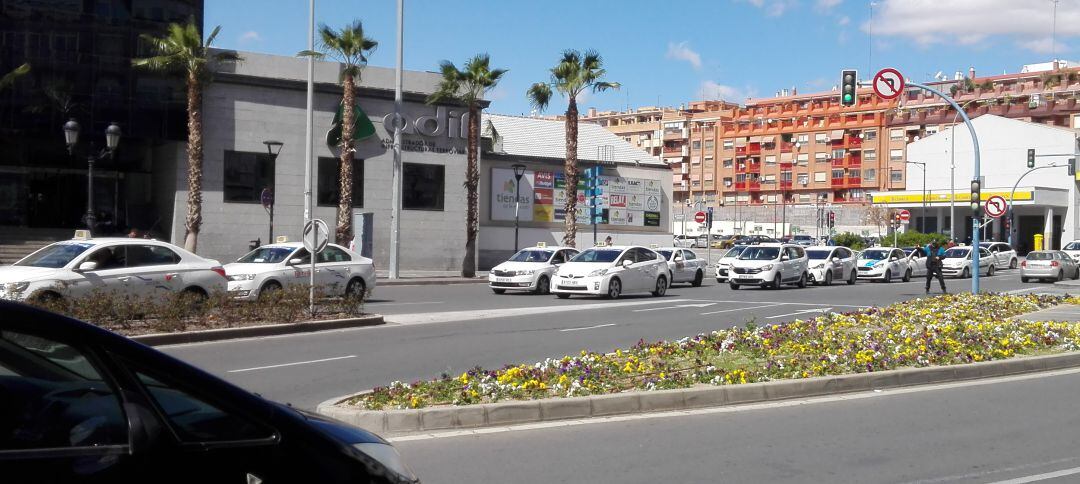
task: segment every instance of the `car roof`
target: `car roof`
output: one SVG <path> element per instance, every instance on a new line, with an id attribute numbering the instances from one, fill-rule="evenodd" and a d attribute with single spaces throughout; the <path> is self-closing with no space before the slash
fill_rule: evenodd
<path id="1" fill-rule="evenodd" d="M 809 247 L 805 247 L 804 250 L 809 251 L 818 251 L 816 250 L 825 251 L 831 251 L 841 247 L 848 248 L 843 246 L 811 246 Z"/>
<path id="2" fill-rule="evenodd" d="M 520 250 L 549 250 L 554 251 L 568 249 L 579 250 L 575 248 L 567 246 L 547 246 L 543 247 L 535 246 L 525 247 Z"/>

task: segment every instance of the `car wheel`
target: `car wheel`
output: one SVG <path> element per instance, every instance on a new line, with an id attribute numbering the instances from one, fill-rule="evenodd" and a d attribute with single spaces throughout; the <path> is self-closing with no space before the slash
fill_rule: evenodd
<path id="1" fill-rule="evenodd" d="M 987 277 L 991 277 L 994 275 L 995 271 L 995 267 L 994 265 L 990 265 L 988 269 L 987 276 Z"/>
<path id="2" fill-rule="evenodd" d="M 621 281 L 617 278 L 612 278 L 609 284 L 608 292 L 607 293 L 607 297 L 611 299 L 618 299 L 621 294 Z"/>
<path id="3" fill-rule="evenodd" d="M 668 285 L 666 278 L 661 276 L 657 280 L 656 284 L 655 289 L 652 293 L 654 297 L 660 297 L 665 296 Z"/>
<path id="4" fill-rule="evenodd" d="M 505 293 L 507 289 L 492 288 L 493 293 L 498 294 L 500 295 Z"/>
<path id="5" fill-rule="evenodd" d="M 363 298 L 366 294 L 366 285 L 362 279 L 358 278 L 351 279 L 346 287 L 345 296 L 348 298 Z"/>
<path id="6" fill-rule="evenodd" d="M 729 283 L 730 288 L 733 290 L 738 290 L 740 287 L 740 285 L 735 283 Z"/>
<path id="7" fill-rule="evenodd" d="M 1064 278 L 1064 274 L 1063 270 L 1059 270 L 1057 275 L 1055 279 L 1057 281 L 1062 281 Z"/>
<path id="8" fill-rule="evenodd" d="M 570 296 L 570 294 L 567 294 L 559 293 L 555 295 L 560 299 L 568 299 Z"/>
<path id="9" fill-rule="evenodd" d="M 550 293 L 550 279 L 546 276 L 541 276 L 537 282 L 537 286 L 534 292 L 536 294 L 546 295 Z"/>
<path id="10" fill-rule="evenodd" d="M 1026 283 L 1029 282 L 1029 278 L 1024 276 L 1023 276 L 1020 278 L 1022 283 Z"/>
<path id="11" fill-rule="evenodd" d="M 778 272 L 775 276 L 771 284 L 771 288 L 774 289 L 780 289 L 781 287 L 782 281 L 780 273 Z"/>
<path id="12" fill-rule="evenodd" d="M 695 287 L 700 287 L 702 284 L 704 276 L 703 271 L 699 270 L 696 274 L 694 279 L 692 282 L 692 286 Z"/>
<path id="13" fill-rule="evenodd" d="M 847 281 L 848 285 L 852 285 L 856 284 L 857 278 L 857 270 L 853 269 L 850 276 Z"/>
<path id="14" fill-rule="evenodd" d="M 259 291 L 259 298 L 269 297 L 278 293 L 283 289 L 280 283 L 276 281 L 267 281 L 262 287 Z"/>
<path id="15" fill-rule="evenodd" d="M 892 274 L 890 269 L 887 269 L 885 273 L 883 278 L 883 282 L 887 283 L 891 283 L 892 281 Z"/>
<path id="16" fill-rule="evenodd" d="M 965 278 L 965 279 L 970 277 L 970 272 L 969 268 L 965 267 L 961 275 L 961 278 Z"/>
<path id="17" fill-rule="evenodd" d="M 1016 258 L 1012 258 L 1009 265 L 1009 269 L 1016 269 L 1018 263 Z"/>
<path id="18" fill-rule="evenodd" d="M 832 284 L 833 278 L 832 274 L 830 269 L 830 271 L 826 271 L 823 283 L 823 285 L 827 286 L 831 286 Z"/>
<path id="19" fill-rule="evenodd" d="M 798 283 L 798 288 L 803 288 L 807 287 L 807 283 L 808 277 L 806 272 L 804 272 L 800 277 L 800 279 Z"/>
<path id="20" fill-rule="evenodd" d="M 1075 280 L 1080 279 L 1080 267 L 1078 267 L 1074 275 L 1073 280 Z"/>
<path id="21" fill-rule="evenodd" d="M 902 279 L 903 282 L 909 282 L 911 279 L 912 272 L 910 268 L 905 272 L 905 273 Z"/>

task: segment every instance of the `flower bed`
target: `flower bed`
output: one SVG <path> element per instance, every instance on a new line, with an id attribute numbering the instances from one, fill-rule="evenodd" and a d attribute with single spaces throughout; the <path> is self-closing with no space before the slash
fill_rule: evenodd
<path id="1" fill-rule="evenodd" d="M 1080 348 L 1080 323 L 1015 321 L 1008 318 L 1065 302 L 1080 303 L 1058 297 L 960 294 L 913 300 L 881 308 L 841 314 L 830 313 L 813 319 L 757 327 L 753 324 L 670 341 L 644 342 L 606 354 L 582 350 L 578 355 L 546 360 L 530 365 L 509 365 L 497 370 L 472 369 L 457 376 L 444 374 L 440 379 L 410 383 L 395 382 L 351 399 L 345 403 L 371 410 L 417 408 L 440 405 L 462 405 L 502 401 L 617 393 L 622 391 L 684 388 L 700 384 L 721 385 L 915 367 L 977 362 L 1045 352 L 1074 350 Z"/>

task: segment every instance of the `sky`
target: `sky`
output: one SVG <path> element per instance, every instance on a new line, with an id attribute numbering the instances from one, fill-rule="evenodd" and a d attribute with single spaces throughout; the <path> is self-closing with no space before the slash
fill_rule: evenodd
<path id="1" fill-rule="evenodd" d="M 1056 43 L 1054 39 L 1054 0 L 732 0 L 684 0 L 680 2 L 549 0 L 405 0 L 404 69 L 434 71 L 443 59 L 459 65 L 478 53 L 490 53 L 493 66 L 510 70 L 489 94 L 491 112 L 518 115 L 533 112 L 524 93 L 532 83 L 549 81 L 551 69 L 564 49 L 596 49 L 603 57 L 607 80 L 621 83 L 621 90 L 586 94 L 578 98 L 579 109 L 617 110 L 648 105 L 676 106 L 699 99 L 721 99 L 742 103 L 749 97 L 771 97 L 781 89 L 797 88 L 800 93 L 827 91 L 838 83 L 841 69 L 858 68 L 861 79 L 884 67 L 896 67 L 909 79 L 926 82 L 939 72 L 949 75 L 974 67 L 978 76 L 1017 72 L 1025 64 L 1080 58 L 1080 0 L 1060 0 L 1056 5 Z M 215 45 L 225 48 L 293 56 L 307 46 L 308 0 L 205 0 L 205 30 L 223 26 Z M 379 42 L 369 65 L 394 67 L 396 47 L 396 0 L 316 0 L 316 22 L 339 28 L 356 19 L 362 20 L 367 34 Z M 545 114 L 561 114 L 567 105 L 565 99 L 553 99 Z"/>

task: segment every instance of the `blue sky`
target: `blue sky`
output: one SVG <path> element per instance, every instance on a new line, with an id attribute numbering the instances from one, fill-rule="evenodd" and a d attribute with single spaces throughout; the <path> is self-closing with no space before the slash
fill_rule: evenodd
<path id="1" fill-rule="evenodd" d="M 591 95 L 579 101 L 580 108 L 617 109 L 633 106 L 661 104 L 671 106 L 703 98 L 743 102 L 747 96 L 764 97 L 794 85 L 801 93 L 827 90 L 837 83 L 840 69 L 854 67 L 865 77 L 870 61 L 871 2 L 864 0 L 687 0 L 680 2 L 608 1 L 406 0 L 405 31 L 405 69 L 434 70 L 443 58 L 460 64 L 476 53 L 489 52 L 494 65 L 511 70 L 491 95 L 493 112 L 518 115 L 531 112 L 524 94 L 530 83 L 548 80 L 548 71 L 564 48 L 596 49 L 603 55 L 609 80 L 621 82 L 622 90 Z M 872 69 L 893 65 L 911 79 L 927 81 L 940 70 L 948 74 L 974 67 L 978 76 L 1018 71 L 1023 64 L 1048 61 L 1054 56 L 1068 60 L 1080 57 L 1072 46 L 1080 35 L 1080 0 L 1061 0 L 1057 7 L 1056 43 L 1052 43 L 1053 0 L 875 0 L 874 5 Z M 206 0 L 206 30 L 220 24 L 223 29 L 216 44 L 222 47 L 292 56 L 306 47 L 307 0 Z M 394 66 L 396 0 L 316 0 L 316 21 L 339 27 L 354 19 L 362 19 L 368 34 L 381 43 L 369 64 L 390 67 Z M 548 113 L 561 113 L 565 108 L 565 100 L 553 100 Z"/>

